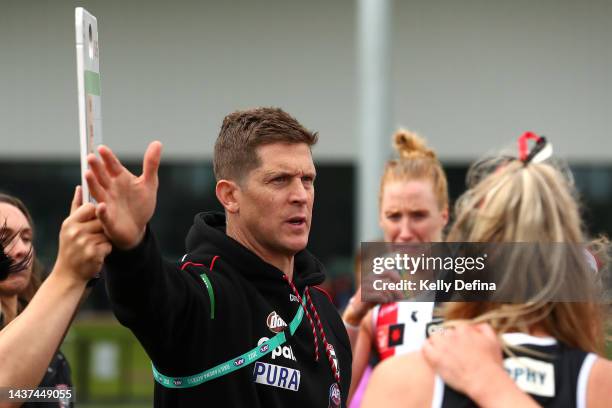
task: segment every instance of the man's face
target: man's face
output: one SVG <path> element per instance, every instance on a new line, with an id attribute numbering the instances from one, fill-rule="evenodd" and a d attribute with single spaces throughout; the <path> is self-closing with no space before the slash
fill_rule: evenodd
<path id="1" fill-rule="evenodd" d="M 297 144 L 276 143 L 257 147 L 256 152 L 261 162 L 260 166 L 253 170 L 245 177 L 237 194 L 240 227 L 250 244 L 257 251 L 269 255 L 293 255 L 306 247 L 311 223 L 314 194 L 314 181 L 316 174 L 309 146 L 304 143 Z"/>

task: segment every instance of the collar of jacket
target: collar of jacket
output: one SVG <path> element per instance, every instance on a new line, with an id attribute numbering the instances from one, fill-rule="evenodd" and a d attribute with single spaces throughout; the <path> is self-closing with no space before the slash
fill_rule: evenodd
<path id="1" fill-rule="evenodd" d="M 226 234 L 226 222 L 225 215 L 220 212 L 203 212 L 195 215 L 194 222 L 186 238 L 186 246 L 190 261 L 195 261 L 213 255 L 217 255 L 225 262 L 231 265 L 232 269 L 241 273 L 244 277 L 258 285 L 269 283 L 268 281 L 279 281 L 283 280 L 284 273 L 277 268 L 265 261 L 238 242 Z M 325 278 L 324 268 L 320 261 L 305 249 L 295 255 L 294 264 L 294 275 L 293 282 L 297 288 L 301 292 L 306 285 L 311 286 L 317 285 L 323 282 Z"/>

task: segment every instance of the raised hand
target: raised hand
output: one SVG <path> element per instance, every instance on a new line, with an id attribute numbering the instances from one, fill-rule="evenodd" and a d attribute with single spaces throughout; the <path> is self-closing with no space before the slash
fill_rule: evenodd
<path id="1" fill-rule="evenodd" d="M 155 210 L 158 182 L 158 170 L 160 161 L 162 146 L 160 142 L 156 141 L 150 144 L 146 150 L 143 162 L 143 174 L 138 177 L 129 172 L 119 161 L 110 149 L 102 145 L 98 148 L 102 161 L 92 153 L 87 158 L 90 169 L 86 173 L 86 179 L 91 193 L 98 203 L 96 213 L 103 225 L 104 231 L 112 243 L 120 249 L 126 250 L 137 246 L 143 239 L 146 227 Z"/>
<path id="2" fill-rule="evenodd" d="M 104 233 L 101 221 L 96 218 L 94 205 L 90 203 L 82 205 L 82 194 L 78 186 L 72 202 L 70 215 L 64 220 L 60 232 L 60 240 L 56 266 L 54 270 L 56 274 L 80 280 L 85 282 L 92 278 L 102 267 L 105 257 L 111 250 L 111 245 Z"/>

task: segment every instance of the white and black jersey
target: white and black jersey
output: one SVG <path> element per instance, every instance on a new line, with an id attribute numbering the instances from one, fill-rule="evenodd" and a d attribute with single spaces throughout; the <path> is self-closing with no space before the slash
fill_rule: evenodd
<path id="1" fill-rule="evenodd" d="M 514 356 L 504 355 L 504 367 L 519 388 L 528 394 L 538 403 L 544 407 L 586 407 L 586 393 L 588 380 L 592 366 L 596 358 L 595 354 L 569 347 L 551 337 L 536 337 L 521 333 L 509 333 L 503 335 L 504 341 L 510 345 L 518 345 L 538 353 L 534 354 L 518 350 L 513 350 Z M 473 407 L 477 406 L 468 397 L 456 391 L 442 381 L 440 377 L 436 375 L 432 407 L 436 408 L 441 407 Z"/>

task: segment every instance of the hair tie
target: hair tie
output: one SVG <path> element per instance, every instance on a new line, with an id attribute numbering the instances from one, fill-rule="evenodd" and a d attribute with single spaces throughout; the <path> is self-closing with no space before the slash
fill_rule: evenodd
<path id="1" fill-rule="evenodd" d="M 539 136 L 532 132 L 526 132 L 518 138 L 519 158 L 526 166 L 532 161 L 536 162 L 540 162 L 549 158 L 552 154 L 552 147 L 544 136 Z M 536 142 L 530 152 L 528 149 L 528 140 L 533 140 Z M 539 155 L 536 161 L 534 158 Z"/>

